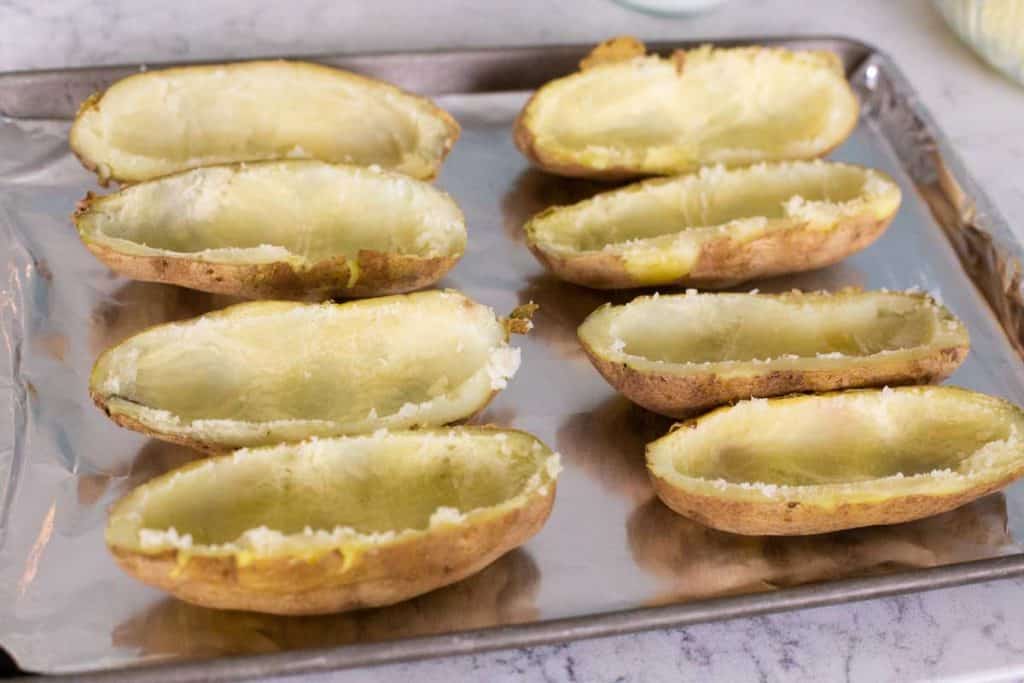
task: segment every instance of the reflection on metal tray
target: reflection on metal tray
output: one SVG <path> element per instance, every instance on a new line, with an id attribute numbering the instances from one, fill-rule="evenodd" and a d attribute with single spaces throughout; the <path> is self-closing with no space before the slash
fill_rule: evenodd
<path id="1" fill-rule="evenodd" d="M 1020 485 L 934 519 L 808 538 L 742 538 L 710 530 L 671 513 L 654 498 L 643 467 L 643 445 L 670 425 L 616 396 L 586 361 L 575 340 L 575 326 L 601 302 L 632 297 L 591 291 L 558 282 L 544 273 L 522 244 L 521 225 L 533 211 L 594 193 L 595 184 L 551 177 L 530 169 L 511 143 L 510 124 L 531 88 L 571 69 L 588 48 L 578 46 L 328 58 L 321 60 L 396 81 L 407 88 L 434 96 L 460 120 L 464 131 L 438 181 L 464 207 L 470 235 L 467 255 L 442 285 L 459 288 L 503 313 L 530 299 L 541 304 L 534 333 L 523 341 L 522 371 L 480 419 L 532 431 L 562 453 L 565 466 L 552 519 L 539 536 L 473 578 L 397 606 L 351 614 L 301 619 L 211 611 L 177 602 L 122 575 L 107 555 L 102 537 L 106 508 L 132 486 L 197 456 L 183 449 L 118 429 L 90 404 L 85 386 L 92 361 L 102 349 L 147 326 L 198 314 L 232 303 L 225 297 L 117 279 L 79 245 L 67 215 L 94 181 L 69 154 L 64 138 L 79 100 L 134 68 L 107 68 L 0 75 L 0 234 L 7 260 L 0 305 L 7 348 L 0 399 L 7 417 L 0 453 L 0 642 L 27 671 L 77 672 L 163 663 L 150 674 L 169 679 L 224 679 L 271 673 L 289 673 L 524 645 L 725 618 L 1024 574 L 1024 487 Z M 857 42 L 829 38 L 771 41 L 793 46 L 833 49 L 841 55 L 864 107 L 860 126 L 833 158 L 882 168 L 904 189 L 905 203 L 889 231 L 873 246 L 831 269 L 756 283 L 760 290 L 918 287 L 935 292 L 969 326 L 973 353 L 950 381 L 1024 403 L 1024 332 L 1019 279 L 1019 246 L 951 152 L 898 70 L 886 57 Z"/>

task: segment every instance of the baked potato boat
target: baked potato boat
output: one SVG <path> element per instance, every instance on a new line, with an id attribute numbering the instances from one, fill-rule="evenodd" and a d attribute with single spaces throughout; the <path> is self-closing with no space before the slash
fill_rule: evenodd
<path id="1" fill-rule="evenodd" d="M 519 367 L 520 351 L 507 343 L 508 331 L 522 331 L 524 319 L 499 320 L 492 310 L 455 291 L 429 291 L 336 304 L 309 304 L 269 301 L 240 304 L 190 320 L 157 326 L 127 339 L 99 356 L 90 378 L 90 393 L 95 403 L 117 424 L 156 437 L 209 452 L 322 437 L 373 432 L 379 428 L 397 429 L 437 426 L 465 420 L 482 410 Z"/>
<path id="2" fill-rule="evenodd" d="M 674 511 L 708 526 L 728 532 L 752 535 L 803 535 L 920 519 L 949 510 L 1004 487 L 1024 474 L 1024 411 L 1002 399 L 954 387 L 915 386 L 748 400 L 684 423 L 647 447 L 647 463 L 658 497 Z"/>
<path id="3" fill-rule="evenodd" d="M 901 189 L 885 173 L 854 165 L 816 160 L 759 164 L 741 169 L 707 168 L 692 174 L 640 182 L 600 194 L 576 204 L 546 209 L 525 224 L 527 244 L 542 263 L 559 278 L 587 287 L 609 289 L 667 285 L 719 288 L 757 278 L 816 269 L 833 264 L 870 245 L 884 232 L 900 206 Z"/>
<path id="4" fill-rule="evenodd" d="M 208 607 L 295 615 L 328 613 L 395 603 L 459 580 L 480 570 L 539 531 L 548 517 L 555 495 L 559 458 L 534 437 L 523 432 L 477 428 L 378 433 L 243 450 L 188 465 L 143 484 L 112 508 L 105 539 L 119 565 L 130 575 L 186 601 Z"/>
<path id="5" fill-rule="evenodd" d="M 96 173 L 102 185 L 109 180 L 132 183 L 202 166 L 238 162 L 290 158 L 309 158 L 333 163 L 374 164 L 422 179 L 432 179 L 460 133 L 454 118 L 427 99 L 409 94 L 388 83 L 323 65 L 296 61 L 273 60 L 182 67 L 142 72 L 117 81 L 104 92 L 94 94 L 81 105 L 70 132 L 70 147 L 86 167 Z"/>
<path id="6" fill-rule="evenodd" d="M 764 161 L 820 157 L 843 142 L 856 126 L 860 107 L 835 53 L 757 46 L 729 48 L 702 47 L 678 51 L 668 58 L 647 54 L 644 44 L 634 38 L 621 37 L 599 45 L 581 64 L 579 72 L 546 83 L 527 103 L 515 123 L 515 142 L 524 155 L 544 170 L 561 175 L 615 180 L 642 175 L 670 175 L 713 164 L 744 165 Z"/>
<path id="7" fill-rule="evenodd" d="M 635 403 L 660 414 L 678 418 L 741 399 L 811 391 L 819 392 L 846 388 L 935 382 L 947 377 L 966 359 L 970 342 L 966 327 L 946 309 L 923 292 L 845 291 L 836 293 L 734 294 L 696 293 L 644 296 L 622 306 L 605 305 L 593 312 L 578 329 L 579 340 L 594 366 L 613 387 Z"/>
<path id="8" fill-rule="evenodd" d="M 400 174 L 376 169 L 309 161 L 280 161 L 200 168 L 137 184 L 106 196 L 87 195 L 72 216 L 82 241 L 97 258 L 119 274 L 135 280 L 169 283 L 203 291 L 256 298 L 313 298 L 378 296 L 415 290 L 433 284 L 449 271 L 466 249 L 464 217 L 452 198 L 431 185 Z"/>

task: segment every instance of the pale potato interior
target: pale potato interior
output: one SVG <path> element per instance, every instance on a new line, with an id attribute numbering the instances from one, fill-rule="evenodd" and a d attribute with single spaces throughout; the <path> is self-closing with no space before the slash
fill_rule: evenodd
<path id="1" fill-rule="evenodd" d="M 147 255 L 189 255 L 223 262 L 257 262 L 288 257 L 309 265 L 337 257 L 356 258 L 361 250 L 427 257 L 459 254 L 464 250 L 466 236 L 461 212 L 449 197 L 431 185 L 397 174 L 378 172 L 364 168 L 307 161 L 289 161 L 203 168 L 137 185 L 96 201 L 76 220 L 86 240 L 110 246 L 124 253 Z"/>
<path id="2" fill-rule="evenodd" d="M 988 444 L 1006 440 L 1023 425 L 1019 412 L 993 398 L 961 390 L 928 387 L 892 390 L 856 392 L 790 399 L 749 401 L 714 413 L 699 421 L 696 428 L 682 430 L 652 445 L 651 455 L 684 476 L 738 483 L 800 486 L 854 483 L 900 475 L 907 477 L 947 469 L 967 475 L 980 465 L 970 457 Z"/>
<path id="3" fill-rule="evenodd" d="M 685 240 L 688 234 L 722 226 L 734 221 L 773 221 L 792 217 L 796 206 L 798 211 L 811 203 L 819 203 L 820 208 L 839 216 L 844 204 L 863 201 L 876 195 L 898 192 L 897 188 L 870 169 L 845 164 L 816 162 L 794 162 L 782 164 L 762 165 L 738 170 L 709 169 L 697 174 L 636 184 L 589 199 L 570 207 L 556 209 L 540 216 L 531 223 L 530 230 L 535 241 L 549 248 L 573 252 L 596 251 L 617 246 L 627 247 L 637 241 L 677 234 Z"/>
<path id="4" fill-rule="evenodd" d="M 269 61 L 224 65 L 189 67 L 144 73 L 117 82 L 104 93 L 97 106 L 84 110 L 72 129 L 72 144 L 79 155 L 95 164 L 106 166 L 115 178 L 138 181 L 210 164 L 288 158 L 310 158 L 324 161 L 365 165 L 376 164 L 418 177 L 432 177 L 450 139 L 447 124 L 427 100 L 403 93 L 390 85 L 321 66 L 297 62 Z"/>
<path id="5" fill-rule="evenodd" d="M 602 341 L 619 340 L 622 352 L 654 361 L 679 364 L 763 360 L 786 356 L 815 357 L 822 355 L 866 356 L 882 352 L 928 345 L 948 330 L 940 321 L 940 309 L 924 297 L 899 293 L 868 293 L 861 295 L 787 295 L 782 297 L 739 294 L 678 295 L 641 298 L 614 310 L 603 320 L 605 328 Z"/>
<path id="6" fill-rule="evenodd" d="M 263 527 L 285 534 L 302 533 L 307 526 L 314 531 L 346 527 L 365 534 L 428 528 L 432 515 L 441 507 L 464 512 L 494 506 L 521 494 L 551 453 L 529 435 L 517 432 L 488 433 L 484 431 L 428 432 L 395 432 L 378 437 L 337 439 L 244 452 L 186 471 L 172 479 L 159 480 L 127 510 L 118 510 L 121 516 L 130 511 L 139 515 L 132 527 L 159 530 L 174 528 L 179 535 L 190 534 L 195 545 L 210 545 L 234 542 L 247 530 Z M 130 534 L 120 540 L 134 546 Z"/>
<path id="7" fill-rule="evenodd" d="M 843 138 L 857 117 L 857 105 L 845 79 L 832 60 L 822 55 L 759 48 L 731 49 L 703 48 L 686 52 L 683 64 L 655 57 L 642 57 L 590 69 L 549 84 L 534 101 L 530 111 L 530 126 L 540 150 L 598 167 L 617 165 L 642 166 L 655 172 L 711 163 L 750 163 L 755 161 L 816 156 Z"/>
<path id="8" fill-rule="evenodd" d="M 303 423 L 322 420 L 329 426 L 324 433 L 347 433 L 414 424 L 443 424 L 469 416 L 483 405 L 499 381 L 516 369 L 493 365 L 508 350 L 503 326 L 490 309 L 454 293 L 424 292 L 406 296 L 380 298 L 342 305 L 310 305 L 270 302 L 243 304 L 201 319 L 158 328 L 131 338 L 102 357 L 93 373 L 92 387 L 111 400 L 108 405 L 131 414 L 141 405 L 148 410 L 135 416 L 166 429 L 224 421 L 269 425 L 235 445 L 271 444 L 275 421 Z"/>

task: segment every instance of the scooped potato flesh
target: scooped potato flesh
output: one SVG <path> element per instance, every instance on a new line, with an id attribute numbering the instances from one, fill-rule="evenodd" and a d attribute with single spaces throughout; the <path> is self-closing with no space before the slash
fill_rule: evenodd
<path id="1" fill-rule="evenodd" d="M 361 534 L 427 529 L 439 508 L 449 508 L 461 513 L 499 505 L 551 479 L 545 469 L 550 451 L 527 433 L 461 429 L 390 433 L 384 435 L 325 440 L 239 452 L 236 456 L 211 460 L 147 486 L 144 496 L 135 495 L 113 511 L 107 541 L 116 546 L 147 549 L 139 529 L 163 532 L 173 528 L 178 537 L 190 536 L 190 551 L 202 554 L 202 547 L 236 543 L 247 531 L 263 527 L 283 535 L 302 535 L 305 529 L 330 532 L 339 527 Z M 157 545 L 168 539 L 159 536 Z"/>
<path id="2" fill-rule="evenodd" d="M 533 219 L 527 229 L 533 241 L 542 247 L 563 253 L 609 250 L 627 252 L 652 245 L 678 250 L 689 243 L 696 259 L 696 248 L 704 241 L 716 237 L 726 228 L 734 239 L 746 241 L 771 230 L 774 225 L 791 227 L 793 221 L 808 223 L 811 229 L 827 229 L 844 214 L 863 213 L 872 218 L 885 218 L 900 205 L 899 187 L 876 171 L 852 165 L 824 162 L 788 162 L 762 165 L 731 171 L 713 168 L 695 174 L 643 182 L 608 192 L 569 207 L 556 208 Z"/>
<path id="3" fill-rule="evenodd" d="M 381 427 L 444 424 L 465 418 L 477 411 L 518 367 L 518 353 L 505 342 L 505 329 L 491 310 L 455 293 L 434 291 L 344 304 L 309 305 L 274 302 L 243 304 L 191 321 L 158 327 L 127 340 L 102 356 L 95 367 L 90 388 L 102 398 L 108 411 L 127 414 L 157 429 L 193 431 L 232 446 L 255 445 L 293 439 L 292 429 L 304 436 L 366 432 Z"/>
<path id="4" fill-rule="evenodd" d="M 948 470 L 955 474 L 971 474 L 983 468 L 995 468 L 1020 460 L 1021 439 L 1024 417 L 1015 407 L 987 396 L 954 388 L 915 387 L 892 390 L 858 391 L 789 399 L 747 401 L 698 419 L 696 428 L 680 430 L 650 445 L 648 457 L 655 474 L 666 473 L 671 482 L 673 473 L 705 480 L 790 486 L 814 486 L 862 482 L 899 476 L 908 477 Z"/>
<path id="5" fill-rule="evenodd" d="M 291 259 L 310 265 L 340 256 L 355 260 L 361 250 L 428 257 L 462 253 L 466 238 L 462 214 L 451 199 L 431 185 L 400 175 L 351 166 L 325 164 L 313 161 L 287 161 L 203 168 L 132 186 L 116 194 L 96 200 L 76 219 L 84 238 L 132 255 L 195 255 L 209 261 L 253 263 Z"/>
<path id="6" fill-rule="evenodd" d="M 428 101 L 405 93 L 388 84 L 319 65 L 298 62 L 266 61 L 222 65 L 187 67 L 149 72 L 124 79 L 111 86 L 96 104 L 83 108 L 71 132 L 72 148 L 89 163 L 100 167 L 100 175 L 135 182 L 205 165 L 266 159 L 307 158 L 363 165 L 376 164 L 420 178 L 432 177 L 458 132 L 455 124 Z"/>
<path id="7" fill-rule="evenodd" d="M 707 163 L 743 164 L 764 160 L 815 157 L 825 152 L 847 136 L 857 118 L 857 101 L 834 61 L 825 55 L 760 48 L 714 49 L 706 47 L 687 51 L 677 58 L 637 57 L 612 64 L 603 64 L 548 84 L 527 107 L 528 126 L 535 139 L 534 148 L 594 169 L 619 166 L 650 173 L 683 172 Z"/>
<path id="8" fill-rule="evenodd" d="M 924 346 L 948 337 L 947 344 L 962 343 L 956 334 L 961 328 L 951 317 L 943 319 L 942 310 L 922 296 L 899 293 L 870 292 L 866 293 L 765 295 L 727 294 L 697 294 L 639 298 L 584 326 L 580 335 L 600 347 L 618 342 L 622 353 L 656 362 L 675 364 L 696 364 L 759 360 L 796 356 L 810 358 L 839 354 L 853 357 Z"/>

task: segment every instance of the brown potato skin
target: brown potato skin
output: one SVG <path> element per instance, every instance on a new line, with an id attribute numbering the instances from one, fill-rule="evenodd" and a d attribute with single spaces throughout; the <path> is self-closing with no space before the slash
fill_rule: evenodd
<path id="1" fill-rule="evenodd" d="M 168 592 L 189 603 L 212 608 L 253 611 L 285 615 L 317 615 L 392 604 L 461 580 L 477 572 L 539 532 L 550 513 L 557 486 L 552 480 L 544 494 L 534 493 L 523 506 L 482 521 L 438 529 L 413 539 L 370 547 L 347 558 L 338 549 L 309 561 L 302 558 L 277 557 L 257 558 L 240 567 L 235 557 L 192 557 L 179 565 L 177 550 L 149 556 L 113 547 L 109 548 L 122 570 L 145 583 Z"/>
<path id="2" fill-rule="evenodd" d="M 441 155 L 435 162 L 431 174 L 418 179 L 428 181 L 435 180 L 443 163 L 461 134 L 461 127 L 451 114 L 435 104 L 432 100 L 416 95 L 387 82 L 341 69 L 317 63 L 291 60 L 252 60 L 219 65 L 227 68 L 234 64 L 279 63 L 311 70 L 325 70 L 371 87 L 384 87 L 407 97 L 416 99 L 427 104 L 431 114 L 442 121 L 445 127 L 447 134 Z M 81 153 L 76 144 L 75 125 L 86 112 L 93 109 L 100 109 L 105 91 L 90 94 L 79 106 L 69 136 L 69 145 L 73 154 L 86 169 L 97 175 L 97 184 L 106 188 L 112 180 L 124 187 L 139 180 L 128 181 L 111 173 L 109 168 L 101 168 L 97 162 Z M 175 67 L 137 74 L 121 79 L 144 77 L 148 74 L 179 71 L 197 68 L 209 68 L 218 66 L 210 64 Z"/>
<path id="3" fill-rule="evenodd" d="M 701 289 L 718 289 L 733 286 L 753 279 L 817 269 L 834 264 L 869 246 L 883 234 L 896 213 L 882 218 L 862 216 L 840 220 L 833 229 L 825 231 L 808 229 L 807 223 L 798 223 L 788 228 L 773 231 L 749 242 L 739 243 L 726 236 L 704 243 L 692 270 L 681 278 L 661 283 L 639 281 L 628 271 L 621 255 L 604 252 L 586 252 L 573 255 L 565 255 L 546 252 L 538 245 L 530 243 L 530 249 L 544 266 L 559 278 L 575 284 L 597 289 L 624 289 L 654 286 L 695 287 Z"/>
<path id="4" fill-rule="evenodd" d="M 612 182 L 627 180 L 650 176 L 678 174 L 695 170 L 701 165 L 696 163 L 689 167 L 674 169 L 670 172 L 657 172 L 629 165 L 612 165 L 601 168 L 590 167 L 577 162 L 563 160 L 556 155 L 549 154 L 538 144 L 534 133 L 525 121 L 535 101 L 554 80 L 535 91 L 518 115 L 513 125 L 513 137 L 516 147 L 533 165 L 549 173 L 562 176 Z M 599 44 L 580 63 L 580 72 L 598 65 L 630 60 L 646 54 L 646 46 L 640 41 L 628 35 L 610 39 Z M 854 118 L 851 126 L 830 146 L 815 156 L 824 157 L 840 146 L 856 127 L 858 118 Z M 676 50 L 670 58 L 676 65 L 677 72 L 681 73 L 685 67 L 686 50 Z M 845 75 L 842 63 L 834 53 L 825 51 L 831 58 L 833 69 Z"/>
<path id="5" fill-rule="evenodd" d="M 650 474 L 658 497 L 675 512 L 713 528 L 742 535 L 768 535 L 787 536 L 818 534 L 852 528 L 905 522 L 928 517 L 951 510 L 1004 487 L 1024 474 L 1024 462 L 1014 472 L 996 481 L 982 483 L 954 494 L 936 495 L 897 495 L 879 502 L 842 503 L 834 507 L 825 507 L 802 502 L 785 500 L 757 502 L 729 499 L 723 496 L 710 496 L 679 490 L 655 475 Z"/>
<path id="6" fill-rule="evenodd" d="M 358 278 L 352 287 L 348 286 L 351 271 L 349 262 L 342 256 L 319 262 L 309 269 L 297 270 L 286 262 L 254 264 L 217 263 L 181 257 L 146 256 L 121 253 L 104 245 L 87 242 L 86 246 L 98 259 L 120 275 L 134 280 L 171 284 L 212 293 L 232 295 L 254 299 L 297 299 L 360 298 L 405 293 L 425 288 L 439 281 L 461 259 L 461 254 L 428 258 L 363 250 L 358 253 Z"/>
<path id="7" fill-rule="evenodd" d="M 893 386 L 939 382 L 952 374 L 968 355 L 969 345 L 936 349 L 925 357 L 913 360 L 896 360 L 867 367 L 854 365 L 841 369 L 768 371 L 741 377 L 723 378 L 713 373 L 696 373 L 689 375 L 641 372 L 626 365 L 603 359 L 581 339 L 581 344 L 596 369 L 614 388 L 635 403 L 656 413 L 677 418 L 685 418 L 707 409 L 744 399 L 779 396 L 803 392 L 821 392 L 852 388 Z"/>

